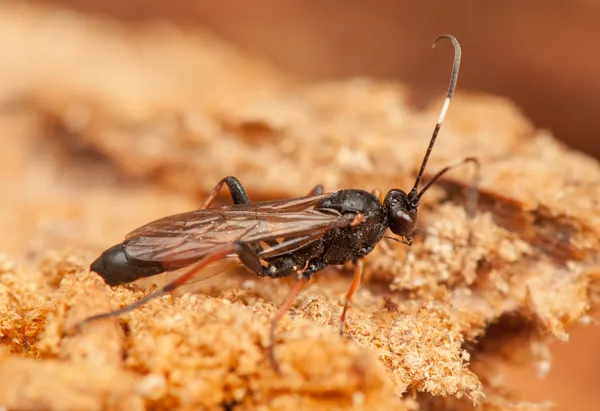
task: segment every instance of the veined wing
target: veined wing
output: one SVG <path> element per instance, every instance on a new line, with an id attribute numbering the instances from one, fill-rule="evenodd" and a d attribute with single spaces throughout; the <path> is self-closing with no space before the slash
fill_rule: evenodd
<path id="1" fill-rule="evenodd" d="M 268 258 L 293 251 L 319 238 L 332 228 L 348 226 L 353 222 L 334 210 L 314 209 L 317 203 L 329 195 L 329 194 L 285 200 L 227 206 L 220 208 L 199 210 L 167 217 L 148 224 L 135 230 L 127 235 L 125 245 L 127 253 L 137 259 L 145 261 L 158 261 L 174 267 L 188 265 L 203 257 L 216 252 L 233 251 L 233 245 L 237 242 L 252 244 L 280 240 L 260 253 L 261 257 Z"/>

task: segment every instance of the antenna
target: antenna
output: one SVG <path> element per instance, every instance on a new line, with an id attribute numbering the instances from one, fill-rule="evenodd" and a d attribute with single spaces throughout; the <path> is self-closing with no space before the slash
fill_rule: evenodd
<path id="1" fill-rule="evenodd" d="M 446 115 L 450 102 L 455 90 L 457 82 L 459 69 L 461 58 L 461 49 L 460 45 L 455 37 L 451 35 L 442 35 L 437 37 L 432 46 L 433 49 L 441 38 L 445 38 L 449 40 L 454 47 L 455 51 L 454 59 L 448 91 L 434 130 L 425 155 L 422 162 L 419 172 L 416 178 L 415 183 L 410 193 L 410 196 L 418 200 L 424 191 L 418 194 L 418 188 L 420 183 L 431 153 L 434 146 L 442 124 Z"/>

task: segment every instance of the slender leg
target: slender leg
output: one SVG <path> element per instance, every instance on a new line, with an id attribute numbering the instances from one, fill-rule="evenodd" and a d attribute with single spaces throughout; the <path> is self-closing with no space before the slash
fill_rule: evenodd
<path id="1" fill-rule="evenodd" d="M 313 274 L 327 266 L 319 260 L 312 262 L 303 272 L 299 272 L 297 281 L 289 295 L 280 307 L 271 322 L 270 335 L 269 358 L 275 370 L 278 374 L 281 374 L 279 364 L 275 356 L 274 347 L 275 349 L 275 334 L 278 322 L 282 319 L 296 299 L 301 290 L 306 286 Z"/>
<path id="2" fill-rule="evenodd" d="M 346 317 L 348 309 L 352 301 L 353 296 L 354 296 L 360 285 L 363 272 L 364 258 L 360 257 L 355 262 L 355 270 L 353 280 L 349 289 L 347 293 L 343 310 L 340 319 L 339 328 L 340 336 L 344 335 L 343 334 Z"/>
<path id="3" fill-rule="evenodd" d="M 275 342 L 275 335 L 277 324 L 287 312 L 297 297 L 301 290 L 305 287 L 309 280 L 310 279 L 300 274 L 300 277 L 292 289 L 289 295 L 282 305 L 279 308 L 276 314 L 271 321 L 270 335 L 269 358 L 275 370 L 278 374 L 282 374 L 274 352 Z"/>
<path id="4" fill-rule="evenodd" d="M 474 157 L 466 157 L 441 169 L 433 177 L 421 190 L 418 195 L 419 198 L 442 176 L 449 171 L 463 164 L 470 162 L 474 164 L 474 171 L 468 194 L 466 209 L 467 215 L 470 219 L 475 215 L 478 197 L 478 189 L 480 178 L 480 163 L 478 159 Z"/>
<path id="5" fill-rule="evenodd" d="M 324 193 L 324 189 L 323 185 L 319 184 L 318 184 L 309 192 L 308 196 L 312 196 L 319 195 Z"/>
<path id="6" fill-rule="evenodd" d="M 173 281 L 160 288 L 154 292 L 146 296 L 135 302 L 120 309 L 92 316 L 85 319 L 76 324 L 75 328 L 79 330 L 87 323 L 107 318 L 115 317 L 133 310 L 141 306 L 150 300 L 174 290 L 187 282 L 187 280 L 213 262 L 224 257 L 231 252 L 231 249 L 223 249 L 223 250 L 210 255 L 196 263 L 186 272 Z"/>
<path id="7" fill-rule="evenodd" d="M 239 259 L 242 264 L 255 273 L 259 275 L 264 275 L 264 268 L 261 263 L 259 257 L 253 249 L 246 243 L 239 242 L 234 244 L 234 250 L 237 254 Z"/>
<path id="8" fill-rule="evenodd" d="M 224 178 L 213 188 L 204 204 L 203 203 L 202 209 L 208 208 L 212 203 L 221 190 L 224 184 L 226 184 L 230 191 L 234 204 L 246 204 L 250 202 L 250 201 L 241 183 L 237 178 L 232 176 L 229 176 Z"/>

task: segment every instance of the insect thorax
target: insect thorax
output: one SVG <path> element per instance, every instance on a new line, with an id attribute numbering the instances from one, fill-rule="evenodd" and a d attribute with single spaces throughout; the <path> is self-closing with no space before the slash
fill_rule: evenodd
<path id="1" fill-rule="evenodd" d="M 318 204 L 317 208 L 327 208 L 334 209 L 343 214 L 360 214 L 364 216 L 364 221 L 356 226 L 334 229 L 329 232 L 323 237 L 324 251 L 322 256 L 323 262 L 329 265 L 343 264 L 364 256 L 371 252 L 383 236 L 387 228 L 386 212 L 379 199 L 374 195 L 366 191 L 353 189 L 338 191 Z"/>
<path id="2" fill-rule="evenodd" d="M 306 269 L 311 265 L 317 271 L 329 265 L 340 265 L 366 255 L 371 252 L 383 236 L 387 227 L 386 210 L 377 197 L 370 193 L 362 190 L 342 190 L 330 195 L 316 205 L 316 209 L 334 210 L 347 217 L 347 221 L 356 221 L 358 215 L 362 216 L 361 221 L 352 226 L 331 229 L 322 237 L 293 252 L 270 258 L 266 260 L 267 265 L 262 272 L 256 274 L 277 278 L 287 276 Z"/>

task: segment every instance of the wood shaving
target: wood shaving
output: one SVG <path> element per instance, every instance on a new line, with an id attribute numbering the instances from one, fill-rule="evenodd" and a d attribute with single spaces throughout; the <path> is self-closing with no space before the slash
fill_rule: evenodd
<path id="1" fill-rule="evenodd" d="M 238 175 L 254 200 L 303 195 L 320 182 L 330 191 L 345 187 L 386 190 L 395 187 L 410 187 L 434 125 L 441 99 L 422 109 L 412 108 L 406 87 L 362 78 L 309 84 L 292 78 L 204 32 L 152 24 L 130 26 L 61 9 L 7 2 L 0 5 L 0 134 L 10 136 L 0 156 L 3 203 L 0 207 L 1 247 L 8 254 L 0 259 L 0 405 L 11 409 L 225 409 L 287 410 L 292 409 L 419 410 L 546 410 L 549 403 L 531 403 L 495 383 L 493 361 L 524 361 L 537 364 L 541 373 L 550 368 L 549 339 L 568 340 L 569 328 L 596 306 L 600 237 L 600 166 L 594 160 L 561 146 L 548 132 L 536 130 L 510 102 L 496 97 L 457 93 L 427 171 L 431 172 L 463 156 L 477 156 L 482 164 L 481 197 L 475 219 L 466 218 L 463 195 L 471 180 L 470 168 L 458 169 L 422 199 L 420 235 L 411 248 L 389 242 L 377 248 L 367 260 L 364 284 L 354 301 L 343 338 L 336 331 L 345 292 L 351 280 L 344 270 L 329 269 L 316 276 L 278 327 L 276 353 L 284 374 L 276 375 L 267 358 L 269 322 L 292 286 L 288 280 L 259 279 L 235 270 L 201 285 L 202 291 L 161 297 L 124 316 L 87 325 L 78 333 L 68 332 L 78 320 L 134 302 L 150 291 L 132 284 L 111 288 L 87 268 L 90 261 L 132 229 L 155 218 L 197 208 L 210 189 L 225 175 Z M 17 39 L 30 47 L 7 47 Z"/>

